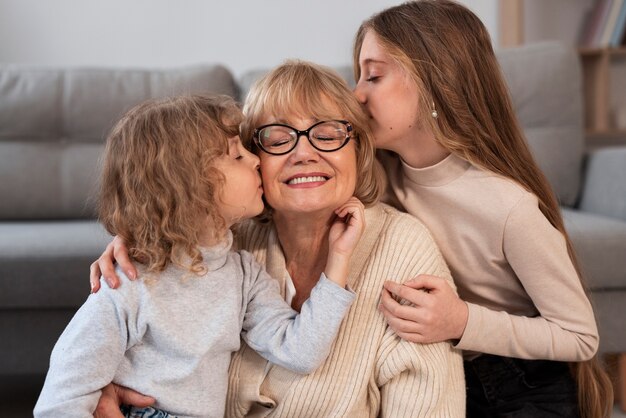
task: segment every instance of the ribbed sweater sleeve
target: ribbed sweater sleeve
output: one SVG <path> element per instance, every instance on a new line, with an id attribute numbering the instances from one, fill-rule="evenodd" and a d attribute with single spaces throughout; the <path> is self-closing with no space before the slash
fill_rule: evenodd
<path id="1" fill-rule="evenodd" d="M 381 396 L 380 417 L 459 417 L 464 416 L 464 398 L 460 396 L 449 396 L 455 393 L 456 384 L 464 380 L 462 368 L 458 364 L 458 353 L 446 343 L 426 344 L 416 344 L 398 339 L 392 331 L 388 329 L 380 346 L 377 384 L 381 389 Z"/>
<path id="2" fill-rule="evenodd" d="M 377 376 L 376 381 L 381 393 L 380 417 L 446 417 L 465 416 L 464 396 L 452 396 L 464 379 L 459 353 L 447 342 L 431 344 L 415 344 L 399 338 L 390 328 L 386 327 L 377 354 Z M 454 288 L 450 273 L 440 253 L 426 228 L 415 228 L 408 219 L 394 225 L 387 233 L 395 238 L 388 255 L 379 262 L 393 266 L 405 266 L 407 274 L 394 278 L 401 282 L 411 278 L 414 272 L 442 277 Z"/>

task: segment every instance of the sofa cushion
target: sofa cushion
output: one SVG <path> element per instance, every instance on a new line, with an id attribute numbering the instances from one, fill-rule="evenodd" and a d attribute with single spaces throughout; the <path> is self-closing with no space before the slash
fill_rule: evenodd
<path id="1" fill-rule="evenodd" d="M 4 338 L 0 339 L 0 353 L 2 357 L 0 364 L 0 379 L 15 381 L 15 375 L 24 376 L 36 374 L 45 374 L 49 367 L 50 354 L 55 343 L 75 313 L 76 308 L 66 309 L 19 309 L 2 310 L 0 316 L 0 333 Z M 3 407 L 3 417 L 17 417 L 8 412 Z M 0 406 L 6 406 L 0 399 Z"/>
<path id="2" fill-rule="evenodd" d="M 97 165 L 103 142 L 108 132 L 125 110 L 148 98 L 197 93 L 219 93 L 238 97 L 238 88 L 230 72 L 220 65 L 208 65 L 166 70 L 44 69 L 12 65 L 0 65 L 0 195 L 4 198 L 0 209 L 0 219 L 43 219 L 88 218 L 94 215 L 93 201 L 85 202 L 85 198 L 96 193 Z"/>
<path id="3" fill-rule="evenodd" d="M 544 42 L 520 47 L 498 50 L 497 57 L 509 87 L 515 110 L 534 156 L 550 182 L 562 205 L 575 206 L 579 192 L 584 140 L 581 69 L 578 56 L 574 50 L 556 42 Z"/>
<path id="4" fill-rule="evenodd" d="M 622 289 L 595 291 L 591 293 L 591 298 L 598 327 L 600 339 L 600 344 L 599 351 L 602 353 L 626 353 L 626 334 L 624 331 L 624 312 L 626 308 L 626 291 Z"/>
<path id="5" fill-rule="evenodd" d="M 591 290 L 614 289 L 626 290 L 626 282 L 624 282 L 624 272 L 626 272 L 626 222 L 602 216 L 564 208 L 563 213 L 567 231 L 570 236 L 582 267 L 586 282 Z"/>
<path id="6" fill-rule="evenodd" d="M 587 160 L 587 166 L 585 180 L 579 206 L 580 210 L 626 221 L 626 145 L 617 147 L 609 147 L 595 150 L 589 153 Z"/>
<path id="7" fill-rule="evenodd" d="M 78 308 L 89 294 L 89 266 L 101 254 L 105 247 L 111 240 L 111 236 L 96 221 L 78 221 L 32 222 L 17 221 L 0 223 L 0 310 L 15 308 L 25 309 L 32 308 Z"/>

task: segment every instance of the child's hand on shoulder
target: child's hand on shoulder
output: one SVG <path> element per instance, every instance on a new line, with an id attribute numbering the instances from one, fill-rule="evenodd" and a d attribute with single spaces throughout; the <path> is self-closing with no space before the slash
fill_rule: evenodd
<path id="1" fill-rule="evenodd" d="M 346 256 L 351 256 L 362 235 L 365 228 L 365 221 L 364 206 L 361 201 L 355 197 L 351 197 L 347 202 L 335 210 L 336 216 L 331 227 L 329 235 L 329 253 L 333 253 Z"/>
<path id="2" fill-rule="evenodd" d="M 364 205 L 355 197 L 351 197 L 347 202 L 335 210 L 335 216 L 329 232 L 329 248 L 327 264 L 325 270 L 326 276 L 332 281 L 343 287 L 346 286 L 349 269 L 350 258 L 363 233 L 365 228 Z"/>

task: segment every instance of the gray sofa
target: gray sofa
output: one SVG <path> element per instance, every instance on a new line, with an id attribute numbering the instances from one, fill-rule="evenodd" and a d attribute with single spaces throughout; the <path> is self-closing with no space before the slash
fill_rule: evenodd
<path id="1" fill-rule="evenodd" d="M 241 99 L 253 79 L 263 72 L 252 72 L 237 80 L 222 66 L 200 66 L 169 70 L 83 69 L 46 69 L 5 65 L 0 67 L 0 336 L 0 381 L 10 385 L 29 375 L 38 386 L 46 371 L 51 348 L 61 331 L 88 294 L 88 268 L 110 239 L 94 219 L 94 196 L 97 182 L 98 160 L 106 133 L 121 114 L 132 105 L 150 97 L 188 93 L 213 92 L 228 94 Z M 559 196 L 568 227 L 580 256 L 594 300 L 601 334 L 601 351 L 626 352 L 626 223 L 626 146 L 584 153 L 580 66 L 575 52 L 557 44 L 547 43 L 500 51 L 498 55 L 512 93 L 515 106 L 532 149 Z M 341 68 L 342 74 L 349 74 L 349 69 Z"/>
<path id="2" fill-rule="evenodd" d="M 202 66 L 169 71 L 85 69 L 69 70 L 38 69 L 15 66 L 1 66 L 0 71 L 0 333 L 0 375 L 45 373 L 52 344 L 88 293 L 88 269 L 96 254 L 100 253 L 110 238 L 95 220 L 94 202 L 98 173 L 98 162 L 105 135 L 126 108 L 150 97 L 209 91 L 237 96 L 238 88 L 230 72 L 221 66 Z"/>

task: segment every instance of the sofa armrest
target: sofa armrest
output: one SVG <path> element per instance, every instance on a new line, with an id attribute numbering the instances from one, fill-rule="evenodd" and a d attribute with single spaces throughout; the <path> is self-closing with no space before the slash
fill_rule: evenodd
<path id="1" fill-rule="evenodd" d="M 587 155 L 586 173 L 580 200 L 579 209 L 583 211 L 620 219 L 626 220 L 626 146 L 602 148 L 591 152 Z"/>

